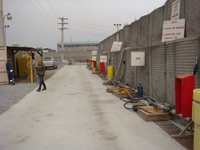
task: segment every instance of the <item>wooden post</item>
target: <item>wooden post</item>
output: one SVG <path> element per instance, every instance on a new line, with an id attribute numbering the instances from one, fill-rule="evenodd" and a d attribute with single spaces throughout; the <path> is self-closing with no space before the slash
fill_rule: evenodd
<path id="1" fill-rule="evenodd" d="M 43 51 L 41 49 L 41 59 L 43 63 Z"/>

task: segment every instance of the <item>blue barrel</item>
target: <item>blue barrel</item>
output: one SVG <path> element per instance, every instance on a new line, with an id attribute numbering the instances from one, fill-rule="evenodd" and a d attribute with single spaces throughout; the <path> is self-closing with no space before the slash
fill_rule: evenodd
<path id="1" fill-rule="evenodd" d="M 137 88 L 138 92 L 138 97 L 140 97 L 138 98 L 143 97 L 143 87 L 140 83 Z"/>

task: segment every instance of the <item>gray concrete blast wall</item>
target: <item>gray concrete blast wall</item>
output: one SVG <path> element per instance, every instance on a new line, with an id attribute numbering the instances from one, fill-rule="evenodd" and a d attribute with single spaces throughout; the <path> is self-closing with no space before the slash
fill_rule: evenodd
<path id="1" fill-rule="evenodd" d="M 119 38 L 123 43 L 122 49 L 126 47 L 131 47 L 133 51 L 145 51 L 145 58 L 146 64 L 142 67 L 131 67 L 130 65 L 131 59 L 130 55 L 132 50 L 126 50 L 122 56 L 122 51 L 110 53 L 105 53 L 103 54 L 108 56 L 108 61 L 106 67 L 113 64 L 116 72 L 119 66 L 121 67 L 118 75 L 117 73 L 117 79 L 122 79 L 122 82 L 130 85 L 131 87 L 136 88 L 139 83 L 142 83 L 144 90 L 144 94 L 157 98 L 161 102 L 168 102 L 175 105 L 175 76 L 187 73 L 193 74 L 192 73 L 195 63 L 196 56 L 200 58 L 200 38 L 199 40 L 200 32 L 200 1 L 181 0 L 180 20 L 181 19 L 185 18 L 186 22 L 185 31 L 185 38 L 165 43 L 161 43 L 162 37 L 162 31 L 163 21 L 170 20 L 172 8 L 172 3 L 176 0 L 167 0 L 164 6 L 156 9 L 149 14 L 140 18 L 139 20 L 133 22 L 129 25 L 127 25 L 121 30 L 115 33 L 104 40 L 99 44 L 99 51 L 98 55 L 102 55 L 104 51 L 110 51 L 112 45 L 114 41 L 116 41 L 117 34 L 119 34 Z M 199 77 L 200 72 L 199 69 L 195 78 L 196 87 L 200 87 L 200 75 Z M 120 58 L 122 58 L 125 62 L 125 66 L 123 63 L 119 64 Z M 123 80 L 122 78 L 124 73 L 125 69 L 125 74 Z"/>

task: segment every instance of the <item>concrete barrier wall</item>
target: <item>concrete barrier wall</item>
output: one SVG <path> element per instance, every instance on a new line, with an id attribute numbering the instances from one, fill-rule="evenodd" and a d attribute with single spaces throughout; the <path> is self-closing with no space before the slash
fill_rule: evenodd
<path id="1" fill-rule="evenodd" d="M 126 47 L 132 47 L 133 51 L 145 51 L 146 61 L 146 65 L 142 67 L 131 67 L 130 64 L 131 59 L 130 56 L 131 51 L 125 51 L 125 52 L 122 58 L 126 61 L 126 65 L 120 64 L 121 68 L 119 73 L 116 78 L 120 80 L 123 75 L 125 66 L 125 76 L 121 81 L 129 85 L 134 88 L 137 88 L 138 83 L 142 83 L 144 90 L 144 94 L 149 95 L 153 97 L 158 99 L 158 101 L 163 102 L 167 101 L 172 104 L 176 103 L 175 102 L 175 90 L 174 86 L 175 76 L 187 73 L 193 74 L 192 73 L 195 63 L 195 58 L 199 57 L 200 60 L 200 46 L 200 42 L 199 38 L 200 34 L 200 1 L 193 1 L 181 0 L 181 4 L 180 19 L 186 18 L 185 34 L 185 38 L 171 42 L 163 43 L 161 42 L 162 38 L 162 31 L 163 21 L 170 20 L 171 16 L 172 4 L 176 0 L 168 0 L 165 5 L 161 7 L 156 9 L 149 14 L 130 24 L 131 25 L 126 25 L 123 29 L 118 32 L 120 39 L 123 43 L 122 49 Z M 114 65 L 115 70 L 117 71 L 122 52 L 116 52 L 107 54 L 108 58 L 107 66 Z M 106 51 L 110 51 L 112 43 L 116 41 L 116 37 L 117 32 L 100 42 L 104 46 L 100 51 L 102 53 Z M 199 76 L 200 72 L 199 69 L 195 78 L 196 87 L 200 87 L 200 78 Z"/>

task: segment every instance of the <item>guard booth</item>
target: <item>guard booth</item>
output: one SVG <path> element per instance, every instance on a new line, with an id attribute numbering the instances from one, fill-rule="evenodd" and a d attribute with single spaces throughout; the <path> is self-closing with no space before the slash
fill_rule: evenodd
<path id="1" fill-rule="evenodd" d="M 31 69 L 30 67 L 31 77 L 31 83 L 33 83 L 33 75 L 32 60 L 32 54 L 34 53 L 38 53 L 40 55 L 42 62 L 43 60 L 43 52 L 44 51 L 40 50 L 30 47 L 21 47 L 17 46 L 19 47 L 15 46 L 17 47 L 12 46 L 8 46 L 7 49 L 7 58 L 5 59 L 10 58 L 12 59 L 11 64 L 13 68 L 14 77 L 18 76 L 17 75 L 17 64 L 15 60 L 16 56 L 16 54 L 20 51 L 24 52 L 28 54 L 28 57 L 30 57 L 30 63 Z M 8 84 L 8 81 L 7 82 Z"/>

